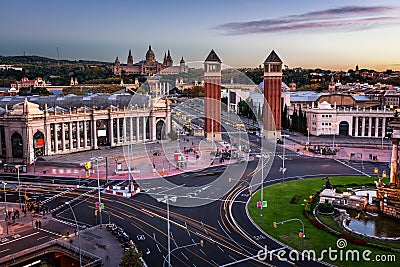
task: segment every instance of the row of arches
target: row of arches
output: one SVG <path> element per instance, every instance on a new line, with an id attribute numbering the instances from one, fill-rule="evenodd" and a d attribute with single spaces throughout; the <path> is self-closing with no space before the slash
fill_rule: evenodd
<path id="1" fill-rule="evenodd" d="M 12 156 L 14 158 L 23 158 L 23 152 L 24 142 L 21 134 L 17 132 L 14 132 L 11 136 Z M 45 143 L 44 140 L 44 135 L 41 131 L 37 131 L 33 136 L 33 145 L 34 153 L 35 157 L 43 156 L 44 154 Z"/>
<path id="2" fill-rule="evenodd" d="M 19 132 L 15 132 L 11 135 L 12 157 L 15 158 L 23 158 L 24 152 L 23 150 L 24 146 L 24 141 L 22 136 Z M 34 154 L 35 158 L 42 156 L 44 156 L 45 152 L 45 141 L 43 132 L 37 131 L 33 136 L 33 146 Z M 166 139 L 166 128 L 165 130 L 166 125 L 164 120 L 159 120 L 156 124 L 156 140 L 162 140 Z"/>

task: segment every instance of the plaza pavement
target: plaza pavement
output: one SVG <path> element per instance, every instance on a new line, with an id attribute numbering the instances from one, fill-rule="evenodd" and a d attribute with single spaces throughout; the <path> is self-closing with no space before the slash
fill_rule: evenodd
<path id="1" fill-rule="evenodd" d="M 185 136 L 181 136 L 180 141 L 170 142 L 158 142 L 133 145 L 130 150 L 132 159 L 130 163 L 132 169 L 131 174 L 131 179 L 143 179 L 174 175 L 179 173 L 201 169 L 211 166 L 211 161 L 210 152 L 213 150 L 210 142 L 202 141 L 201 137 Z M 308 137 L 298 133 L 283 132 L 289 135 L 285 140 L 285 148 L 305 156 L 313 157 L 332 158 L 340 160 L 348 160 L 369 162 L 390 162 L 391 152 L 390 140 L 386 139 L 380 139 L 340 137 L 336 136 L 334 142 L 332 137 L 316 137 L 312 136 Z M 106 147 L 101 147 L 100 149 L 70 154 L 51 156 L 46 156 L 44 161 L 38 161 L 35 166 L 28 166 L 26 174 L 47 177 L 57 177 L 85 178 L 87 174 L 83 166 L 85 162 L 90 161 L 91 158 L 104 157 L 99 162 L 99 175 L 97 172 L 96 165 L 92 165 L 92 169 L 89 175 L 90 178 L 99 178 L 105 180 L 106 174 L 106 164 L 105 159 L 107 156 L 108 162 L 108 180 L 128 180 L 126 156 L 128 152 L 126 147 L 118 147 L 114 148 Z M 331 148 L 335 143 L 335 148 L 338 152 L 335 156 L 327 155 L 320 155 L 305 150 L 304 148 L 309 139 L 312 147 L 317 146 Z M 180 169 L 175 168 L 174 152 L 179 151 L 183 152 L 184 147 L 199 151 L 199 158 L 192 152 L 187 154 L 183 153 L 184 161 L 187 161 L 187 167 Z M 215 142 L 215 148 L 222 149 L 229 144 L 222 142 Z M 116 172 L 117 167 L 117 163 L 120 163 L 123 171 Z M 238 161 L 236 159 L 225 161 L 223 165 Z M 161 152 L 160 156 L 154 156 L 154 152 Z M 216 159 L 213 164 L 215 166 L 220 164 Z M 0 169 L 0 174 L 4 171 Z"/>

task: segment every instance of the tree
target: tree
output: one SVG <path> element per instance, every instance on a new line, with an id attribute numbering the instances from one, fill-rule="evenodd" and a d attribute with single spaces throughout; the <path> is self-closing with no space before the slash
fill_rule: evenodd
<path id="1" fill-rule="evenodd" d="M 141 260 L 142 254 L 142 253 L 137 251 L 136 247 L 133 246 L 123 254 L 123 256 L 119 265 L 121 267 L 142 267 L 143 265 L 143 261 Z"/>

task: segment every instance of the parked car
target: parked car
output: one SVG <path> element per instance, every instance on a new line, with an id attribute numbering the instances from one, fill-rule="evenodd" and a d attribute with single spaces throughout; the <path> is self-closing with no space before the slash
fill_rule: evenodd
<path id="1" fill-rule="evenodd" d="M 130 238 L 126 233 L 121 234 L 118 238 L 119 242 L 123 243 L 128 242 L 129 242 Z"/>
<path id="2" fill-rule="evenodd" d="M 109 224 L 107 224 L 106 229 L 109 231 L 111 231 L 115 229 L 116 227 L 117 229 L 117 225 L 113 223 Z"/>
<path id="3" fill-rule="evenodd" d="M 279 138 L 277 138 L 277 144 L 283 144 L 283 140 L 282 140 Z"/>

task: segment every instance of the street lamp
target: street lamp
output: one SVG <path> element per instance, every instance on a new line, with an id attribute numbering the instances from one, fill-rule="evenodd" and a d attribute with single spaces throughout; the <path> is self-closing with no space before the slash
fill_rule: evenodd
<path id="1" fill-rule="evenodd" d="M 335 137 L 337 122 L 333 122 L 332 125 L 333 136 L 332 147 L 332 152 L 334 156 L 335 142 Z"/>
<path id="2" fill-rule="evenodd" d="M 284 174 L 286 170 L 285 165 L 285 137 L 289 137 L 289 135 L 281 135 L 282 138 L 283 136 L 282 142 L 283 140 L 283 145 L 282 143 L 283 149 L 282 164 L 282 170 L 281 168 L 282 174 L 282 182 L 284 182 Z"/>
<path id="3" fill-rule="evenodd" d="M 100 221 L 100 228 L 102 228 L 102 218 L 101 205 L 100 188 L 100 178 L 98 166 L 98 161 L 103 159 L 103 157 L 94 157 L 96 158 L 91 158 L 91 160 L 95 160 L 96 162 L 97 179 L 98 181 L 98 193 L 99 211 L 100 217 L 99 215 Z"/>
<path id="4" fill-rule="evenodd" d="M 4 188 L 3 186 L 4 190 L 4 196 L 5 212 L 5 216 L 6 218 L 5 217 L 6 225 L 6 232 L 8 236 L 8 226 L 7 211 L 7 207 L 6 192 L 6 187 L 7 183 L 3 181 L 3 183 L 2 181 Z"/>
<path id="5" fill-rule="evenodd" d="M 310 127 L 307 127 L 307 145 L 310 145 L 310 138 L 309 133 L 310 135 L 309 128 Z"/>
<path id="6" fill-rule="evenodd" d="M 70 203 L 71 202 L 65 202 L 66 205 L 70 205 L 69 206 L 72 212 L 75 222 L 76 226 L 76 230 L 78 234 L 78 241 L 79 257 L 79 266 L 81 267 L 82 265 L 81 250 L 80 239 L 80 235 L 79 228 L 75 214 L 73 209 Z"/>
<path id="7" fill-rule="evenodd" d="M 17 170 L 18 184 L 19 184 L 18 188 L 18 192 L 20 205 L 20 209 L 22 209 L 21 197 L 20 192 L 20 168 L 21 166 L 20 165 L 16 165 L 15 167 Z"/>

